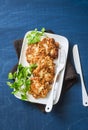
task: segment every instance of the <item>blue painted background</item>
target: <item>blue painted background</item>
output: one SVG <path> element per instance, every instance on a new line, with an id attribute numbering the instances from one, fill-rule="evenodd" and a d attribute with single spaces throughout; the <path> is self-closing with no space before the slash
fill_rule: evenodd
<path id="1" fill-rule="evenodd" d="M 88 90 L 88 0 L 0 0 L 0 130 L 88 130 L 88 107 L 82 107 L 81 86 L 80 81 L 72 87 L 69 91 L 64 94 L 60 101 L 54 108 L 51 113 L 46 114 L 42 113 L 39 109 L 32 104 L 24 102 L 21 101 L 17 99 L 12 95 L 11 96 L 11 91 L 7 85 L 6 86 L 7 76 L 12 67 L 17 63 L 17 59 L 15 51 L 13 45 L 14 40 L 24 37 L 25 33 L 30 30 L 35 28 L 42 29 L 40 28 L 44 27 L 47 29 L 51 29 L 56 33 L 67 37 L 72 47 L 74 44 L 78 44 L 79 48 L 83 71 L 87 90 Z"/>

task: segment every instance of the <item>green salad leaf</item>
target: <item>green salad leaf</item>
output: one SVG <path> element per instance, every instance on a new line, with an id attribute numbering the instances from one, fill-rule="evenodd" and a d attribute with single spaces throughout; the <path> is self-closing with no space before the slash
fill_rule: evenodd
<path id="1" fill-rule="evenodd" d="M 42 28 L 41 31 L 39 31 L 36 29 L 30 32 L 26 37 L 28 41 L 28 44 L 34 44 L 40 41 L 42 35 L 43 37 L 45 30 L 45 28 Z"/>
<path id="2" fill-rule="evenodd" d="M 31 74 L 33 71 L 37 66 L 37 64 L 30 64 L 30 70 Z"/>
<path id="3" fill-rule="evenodd" d="M 35 64 L 30 64 L 30 66 L 26 67 L 28 66 L 23 67 L 25 66 L 22 66 L 22 64 L 19 64 L 18 67 L 17 71 L 14 73 L 13 74 L 11 73 L 8 74 L 8 79 L 10 80 L 14 80 L 14 82 L 12 82 L 8 81 L 7 84 L 9 87 L 13 89 L 12 94 L 15 94 L 19 92 L 23 93 L 21 94 L 21 98 L 22 100 L 26 100 L 27 98 L 27 91 L 31 90 L 30 89 L 31 82 L 30 78 L 32 74 L 33 70 L 38 66 Z"/>

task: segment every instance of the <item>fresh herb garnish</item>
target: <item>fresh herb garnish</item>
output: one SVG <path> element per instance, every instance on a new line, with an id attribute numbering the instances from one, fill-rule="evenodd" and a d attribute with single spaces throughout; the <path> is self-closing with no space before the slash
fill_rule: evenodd
<path id="1" fill-rule="evenodd" d="M 38 66 L 36 64 L 32 64 L 28 67 L 25 67 L 21 65 L 23 64 L 19 64 L 18 67 L 17 71 L 14 73 L 13 74 L 11 73 L 8 74 L 8 79 L 10 80 L 14 80 L 14 82 L 9 82 L 8 80 L 7 84 L 9 87 L 13 89 L 12 94 L 15 94 L 19 92 L 21 93 L 21 98 L 22 100 L 26 100 L 27 98 L 27 91 L 31 90 L 30 89 L 31 82 L 30 78 L 32 74 L 33 70 Z"/>
<path id="2" fill-rule="evenodd" d="M 45 31 L 45 28 L 42 28 L 41 31 L 39 31 L 36 29 L 30 32 L 26 37 L 28 41 L 28 44 L 34 44 L 40 41 L 41 40 L 41 36 L 43 36 Z"/>
<path id="3" fill-rule="evenodd" d="M 30 64 L 30 70 L 31 74 L 33 71 L 37 66 L 37 64 Z"/>

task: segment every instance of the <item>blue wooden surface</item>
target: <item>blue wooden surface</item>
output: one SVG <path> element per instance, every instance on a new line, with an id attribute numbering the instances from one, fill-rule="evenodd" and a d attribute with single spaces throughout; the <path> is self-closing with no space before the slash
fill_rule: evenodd
<path id="1" fill-rule="evenodd" d="M 82 105 L 81 88 L 80 81 L 76 84 L 65 94 L 63 96 L 60 101 L 54 108 L 51 113 L 46 114 L 42 113 L 39 109 L 32 104 L 24 102 L 21 101 L 17 99 L 12 95 L 11 96 L 11 91 L 7 85 L 6 86 L 7 77 L 8 73 L 11 69 L 17 62 L 17 59 L 15 51 L 13 45 L 13 41 L 16 39 L 22 38 L 25 34 L 28 31 L 35 28 L 41 29 L 41 27 L 45 27 L 47 29 L 51 29 L 56 33 L 67 37 L 70 43 L 70 45 L 78 44 L 80 52 L 81 59 L 85 82 L 87 90 L 88 90 L 88 0 L 32 0 L 0 0 L 0 130 L 88 130 L 88 107 L 83 107 Z"/>

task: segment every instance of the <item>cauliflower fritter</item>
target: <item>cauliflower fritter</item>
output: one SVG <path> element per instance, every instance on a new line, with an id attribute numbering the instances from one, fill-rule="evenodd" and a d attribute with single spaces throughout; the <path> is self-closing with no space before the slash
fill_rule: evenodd
<path id="1" fill-rule="evenodd" d="M 37 76 L 38 77 L 46 79 L 44 80 L 50 83 L 54 82 L 53 81 L 54 75 L 55 71 L 54 73 L 55 67 L 55 65 L 52 60 L 49 56 L 43 57 L 41 55 L 41 57 L 37 63 L 38 67 L 33 71 L 33 76 Z"/>
<path id="2" fill-rule="evenodd" d="M 41 77 L 34 77 L 32 78 L 31 79 L 31 90 L 28 92 L 31 94 L 36 98 L 43 98 L 47 96 L 47 94 L 51 88 L 48 82 L 45 82 L 44 79 L 39 78 Z"/>
<path id="3" fill-rule="evenodd" d="M 33 77 L 31 79 L 32 83 L 31 81 L 31 88 L 29 92 L 31 94 L 36 98 L 42 98 L 46 97 L 51 88 L 51 85 L 54 79 L 55 71 L 55 67 L 54 58 L 55 60 L 58 56 L 58 53 L 59 43 L 55 42 L 56 41 L 52 38 L 46 37 L 48 38 L 43 38 L 40 42 L 33 44 L 29 45 L 26 51 L 26 56 L 27 62 L 31 64 L 35 64 L 36 62 L 37 66 L 33 71 Z"/>
<path id="4" fill-rule="evenodd" d="M 50 56 L 50 57 L 54 59 L 57 58 L 58 54 L 58 50 L 59 44 L 56 42 L 55 41 L 53 38 L 44 38 L 43 40 L 39 42 L 40 46 L 42 44 L 45 49 L 45 54 Z"/>
<path id="5" fill-rule="evenodd" d="M 56 41 L 52 38 L 44 38 L 43 40 L 35 44 L 33 44 L 29 45 L 27 50 L 26 53 L 27 61 L 30 63 L 36 63 L 40 57 L 41 56 L 49 56 L 54 59 L 58 57 L 58 51 L 59 43 L 55 42 Z"/>

